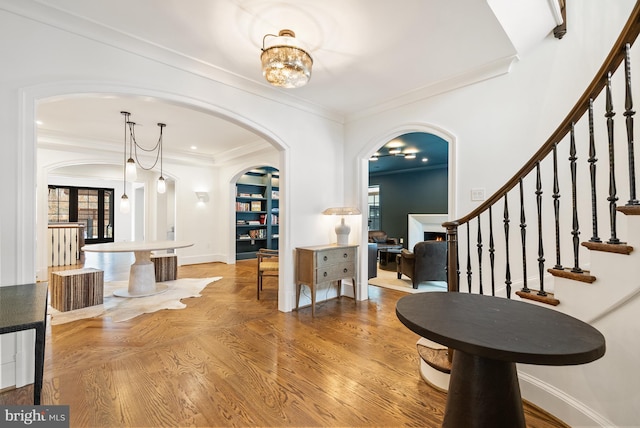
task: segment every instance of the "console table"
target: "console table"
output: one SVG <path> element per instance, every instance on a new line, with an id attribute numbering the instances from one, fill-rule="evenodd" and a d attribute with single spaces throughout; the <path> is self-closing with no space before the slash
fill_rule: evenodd
<path id="1" fill-rule="evenodd" d="M 357 256 L 358 245 L 325 245 L 321 246 L 300 247 L 296 248 L 296 310 L 298 310 L 301 290 L 302 285 L 307 285 L 311 292 L 311 300 L 312 316 L 315 316 L 316 289 L 319 284 L 337 282 L 338 286 L 338 298 L 341 294 L 340 290 L 342 279 L 350 278 L 353 284 L 354 302 L 356 298 Z"/>
<path id="2" fill-rule="evenodd" d="M 2 334 L 34 329 L 36 333 L 35 344 L 35 354 L 34 405 L 40 405 L 43 378 L 46 322 L 47 312 L 47 283 L 37 283 L 35 284 L 28 284 L 0 287 L 0 334 Z"/>
<path id="3" fill-rule="evenodd" d="M 603 356 L 605 352 L 605 338 L 600 332 L 588 324 L 560 312 L 532 304 L 503 298 L 456 292 L 440 293 L 420 293 L 403 297 L 397 302 L 396 313 L 401 322 L 412 331 L 435 342 L 454 349 L 450 381 L 443 423 L 442 427 L 486 427 L 525 428 L 525 423 L 516 367 L 516 362 L 541 365 L 573 365 L 591 362 Z"/>

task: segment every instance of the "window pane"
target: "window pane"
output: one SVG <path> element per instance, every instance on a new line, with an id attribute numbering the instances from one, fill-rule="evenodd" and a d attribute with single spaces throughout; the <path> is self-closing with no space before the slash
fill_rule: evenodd
<path id="1" fill-rule="evenodd" d="M 52 223 L 63 222 L 69 222 L 69 188 L 50 188 L 48 195 L 48 222 Z"/>
<path id="2" fill-rule="evenodd" d="M 111 216 L 111 208 L 113 197 L 113 191 L 104 190 L 104 211 L 103 215 L 104 229 L 105 238 L 113 238 L 113 228 Z"/>
<path id="3" fill-rule="evenodd" d="M 98 190 L 92 189 L 78 189 L 78 222 L 85 223 L 86 238 L 91 239 L 98 239 Z"/>

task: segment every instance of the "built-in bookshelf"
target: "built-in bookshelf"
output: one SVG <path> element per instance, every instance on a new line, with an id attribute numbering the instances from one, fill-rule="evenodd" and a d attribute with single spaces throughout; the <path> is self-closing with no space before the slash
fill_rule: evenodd
<path id="1" fill-rule="evenodd" d="M 256 258 L 256 252 L 261 248 L 278 249 L 279 225 L 279 170 L 269 167 L 265 167 L 248 171 L 236 183 L 236 260 Z"/>

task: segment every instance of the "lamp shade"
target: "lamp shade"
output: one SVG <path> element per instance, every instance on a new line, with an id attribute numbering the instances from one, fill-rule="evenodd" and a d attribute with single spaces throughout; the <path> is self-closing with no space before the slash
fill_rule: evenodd
<path id="1" fill-rule="evenodd" d="M 311 57 L 308 53 L 297 40 L 293 31 L 284 29 L 280 31 L 278 36 L 272 35 L 266 35 L 263 40 L 263 45 L 261 59 L 263 75 L 268 82 L 275 86 L 287 88 L 297 88 L 306 85 L 310 79 L 313 61 Z"/>
<path id="2" fill-rule="evenodd" d="M 329 215 L 356 215 L 361 214 L 360 210 L 358 208 L 354 207 L 331 207 L 333 208 L 328 208 L 323 211 L 322 214 Z"/>

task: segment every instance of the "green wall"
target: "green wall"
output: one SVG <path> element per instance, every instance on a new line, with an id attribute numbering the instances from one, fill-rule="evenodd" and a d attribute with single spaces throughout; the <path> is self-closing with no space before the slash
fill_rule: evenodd
<path id="1" fill-rule="evenodd" d="M 380 185 L 380 207 L 381 229 L 387 232 L 388 237 L 403 238 L 406 247 L 408 232 L 408 214 L 446 214 L 448 207 L 448 170 L 447 166 L 421 169 L 416 171 L 408 171 L 384 174 L 369 174 L 369 185 Z"/>

